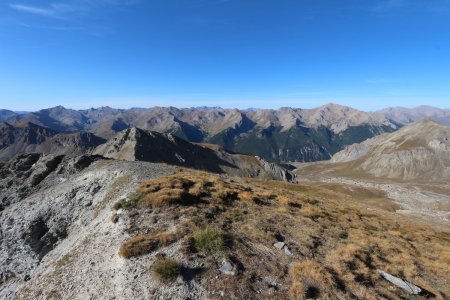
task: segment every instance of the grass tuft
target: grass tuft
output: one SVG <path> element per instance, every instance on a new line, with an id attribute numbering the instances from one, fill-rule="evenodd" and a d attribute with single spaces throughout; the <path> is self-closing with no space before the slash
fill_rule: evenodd
<path id="1" fill-rule="evenodd" d="M 144 234 L 138 235 L 125 242 L 121 244 L 119 251 L 120 255 L 125 258 L 129 258 L 146 254 L 150 253 L 155 250 L 159 247 L 168 245 L 176 241 L 176 235 L 172 233 L 166 232 L 162 232 L 155 234 Z"/>
<path id="2" fill-rule="evenodd" d="M 136 207 L 136 202 L 131 200 L 121 199 L 123 200 L 120 200 L 113 205 L 113 209 L 116 210 L 122 209 L 125 210 L 130 210 Z"/>
<path id="3" fill-rule="evenodd" d="M 325 269 L 323 265 L 316 261 L 312 260 L 308 260 L 300 262 L 293 263 L 290 269 L 290 274 L 292 282 L 290 292 L 293 299 L 327 299 L 334 295 L 329 293 L 336 287 L 332 275 Z"/>
<path id="4" fill-rule="evenodd" d="M 199 251 L 207 253 L 217 253 L 223 251 L 225 246 L 224 239 L 222 232 L 219 229 L 208 227 L 194 231 L 194 240 L 195 246 Z"/>
<path id="5" fill-rule="evenodd" d="M 152 269 L 153 273 L 159 280 L 164 281 L 168 281 L 173 280 L 180 274 L 181 270 L 181 264 L 175 260 L 166 258 L 165 259 L 161 259 L 156 261 L 153 266 Z"/>

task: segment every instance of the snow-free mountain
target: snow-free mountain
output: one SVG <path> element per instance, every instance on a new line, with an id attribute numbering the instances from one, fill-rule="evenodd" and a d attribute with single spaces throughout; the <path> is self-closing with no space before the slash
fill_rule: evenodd
<path id="1" fill-rule="evenodd" d="M 314 109 L 305 109 L 283 108 L 277 110 L 267 109 L 251 109 L 247 110 L 212 108 L 188 108 L 182 109 L 171 107 L 136 108 L 123 110 L 106 107 L 83 110 L 72 110 L 60 106 L 26 114 L 19 114 L 9 111 L 1 111 L 0 120 L 11 125 L 25 122 L 32 123 L 59 132 L 89 132 L 99 137 L 107 139 L 114 137 L 118 132 L 132 127 L 164 133 L 171 133 L 190 142 L 197 142 L 218 144 L 231 151 L 257 156 L 273 162 L 307 161 L 327 160 L 346 145 L 361 142 L 376 135 L 397 130 L 400 126 L 379 113 L 370 113 L 334 104 L 328 104 Z"/>
<path id="2" fill-rule="evenodd" d="M 450 126 L 443 125 L 433 121 L 427 120 L 423 120 L 410 124 L 393 133 L 387 133 L 367 140 L 361 143 L 348 146 L 343 150 L 337 153 L 332 157 L 331 162 L 340 163 L 347 163 L 346 167 L 341 169 L 344 173 L 351 174 L 358 177 L 363 176 L 368 176 L 384 178 L 433 182 L 448 182 L 450 179 Z"/>

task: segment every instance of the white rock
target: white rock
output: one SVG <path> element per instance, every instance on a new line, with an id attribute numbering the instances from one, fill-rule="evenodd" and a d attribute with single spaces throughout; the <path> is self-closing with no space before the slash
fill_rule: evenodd
<path id="1" fill-rule="evenodd" d="M 287 246 L 285 246 L 284 249 L 285 254 L 289 256 L 293 256 L 293 253 L 291 252 Z"/>
<path id="2" fill-rule="evenodd" d="M 237 270 L 235 266 L 230 260 L 226 259 L 225 258 L 222 262 L 222 264 L 219 270 L 224 274 L 226 275 L 230 275 L 232 276 L 237 275 Z"/>
<path id="3" fill-rule="evenodd" d="M 280 250 L 282 250 L 285 245 L 285 243 L 283 242 L 278 242 L 273 245 L 273 246 Z"/>
<path id="4" fill-rule="evenodd" d="M 381 274 L 381 276 L 393 284 L 412 294 L 419 294 L 422 290 L 421 288 L 413 284 L 398 277 L 396 277 L 388 273 L 381 270 L 377 270 L 377 272 Z"/>

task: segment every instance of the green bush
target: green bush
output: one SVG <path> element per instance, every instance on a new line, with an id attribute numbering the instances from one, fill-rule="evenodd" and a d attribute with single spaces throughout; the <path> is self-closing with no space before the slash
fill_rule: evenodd
<path id="1" fill-rule="evenodd" d="M 180 263 L 172 259 L 161 259 L 157 261 L 156 261 L 153 266 L 153 272 L 160 280 L 165 281 L 172 280 L 176 278 L 180 273 L 181 269 L 181 267 Z"/>
<path id="2" fill-rule="evenodd" d="M 199 251 L 209 253 L 215 253 L 223 251 L 224 247 L 224 240 L 222 232 L 218 229 L 209 227 L 205 227 L 207 228 L 196 230 L 194 233 L 194 240 L 195 246 Z"/>

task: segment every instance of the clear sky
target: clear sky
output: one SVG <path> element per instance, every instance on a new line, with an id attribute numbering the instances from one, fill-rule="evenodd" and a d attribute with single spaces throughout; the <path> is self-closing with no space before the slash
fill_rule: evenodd
<path id="1" fill-rule="evenodd" d="M 5 0 L 0 2 L 0 108 L 19 110 L 33 110 L 59 105 L 75 108 L 86 108 L 106 105 L 123 108 L 132 106 L 147 107 L 156 105 L 185 107 L 204 106 L 275 108 L 282 106 L 313 107 L 330 102 L 371 110 L 389 106 L 415 106 L 423 104 L 446 108 L 450 107 L 450 0 L 66 0 L 62 1 L 32 0 Z"/>

